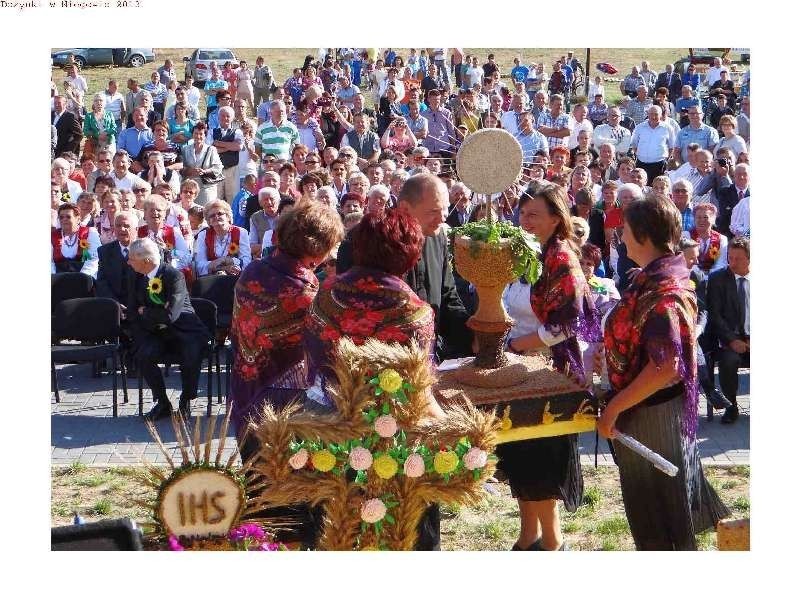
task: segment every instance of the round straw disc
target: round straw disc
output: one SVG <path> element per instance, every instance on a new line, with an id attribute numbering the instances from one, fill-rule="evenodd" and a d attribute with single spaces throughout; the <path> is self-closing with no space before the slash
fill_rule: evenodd
<path id="1" fill-rule="evenodd" d="M 498 128 L 480 129 L 467 136 L 459 148 L 456 158 L 456 168 L 459 177 L 470 190 L 483 194 L 491 194 L 503 192 L 513 185 L 520 176 L 523 159 L 523 152 L 519 143 L 508 131 Z"/>

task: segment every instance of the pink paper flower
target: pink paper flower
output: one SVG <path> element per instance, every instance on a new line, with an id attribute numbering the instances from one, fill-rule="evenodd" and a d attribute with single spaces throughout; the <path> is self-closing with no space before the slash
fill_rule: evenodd
<path id="1" fill-rule="evenodd" d="M 486 451 L 483 450 L 478 447 L 473 447 L 464 455 L 463 460 L 465 467 L 470 470 L 483 468 L 486 464 L 488 456 Z"/>
<path id="2" fill-rule="evenodd" d="M 180 543 L 177 537 L 171 534 L 168 538 L 168 546 L 171 551 L 184 551 L 185 549 Z"/>
<path id="3" fill-rule="evenodd" d="M 289 460 L 289 464 L 293 469 L 298 470 L 304 468 L 308 461 L 309 456 L 308 452 L 305 448 L 301 448 L 300 450 L 291 456 Z"/>
<path id="4" fill-rule="evenodd" d="M 370 524 L 375 523 L 381 520 L 385 517 L 387 510 L 383 501 L 378 498 L 373 498 L 364 503 L 361 510 L 361 517 L 363 521 Z"/>
<path id="5" fill-rule="evenodd" d="M 387 438 L 394 436 L 398 429 L 396 420 L 390 415 L 381 415 L 374 421 L 374 428 L 380 437 Z"/>
<path id="6" fill-rule="evenodd" d="M 368 449 L 359 446 L 352 449 L 349 455 L 349 463 L 352 468 L 358 471 L 369 469 L 373 462 L 373 457 L 371 453 Z"/>
<path id="7" fill-rule="evenodd" d="M 404 473 L 407 477 L 414 478 L 422 476 L 425 472 L 425 466 L 423 457 L 416 453 L 412 453 L 406 459 L 404 465 Z"/>

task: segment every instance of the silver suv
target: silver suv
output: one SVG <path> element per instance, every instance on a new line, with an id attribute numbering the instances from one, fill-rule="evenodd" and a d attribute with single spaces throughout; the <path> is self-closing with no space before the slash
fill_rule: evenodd
<path id="1" fill-rule="evenodd" d="M 238 60 L 230 49 L 222 48 L 199 48 L 194 51 L 190 57 L 182 57 L 185 64 L 185 77 L 191 75 L 194 79 L 195 83 L 203 83 L 210 78 L 210 62 L 215 61 L 220 70 L 225 62 L 230 61 L 238 64 Z"/>

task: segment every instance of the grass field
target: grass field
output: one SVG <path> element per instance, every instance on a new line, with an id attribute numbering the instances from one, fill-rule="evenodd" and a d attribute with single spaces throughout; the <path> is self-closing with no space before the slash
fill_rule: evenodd
<path id="1" fill-rule="evenodd" d="M 602 74 L 593 67 L 599 62 L 611 62 L 620 72 L 614 77 L 620 79 L 629 73 L 634 64 L 639 65 L 643 59 L 650 61 L 651 69 L 657 72 L 661 72 L 666 64 L 688 55 L 688 48 L 592 48 L 591 53 L 591 65 L 588 71 L 591 78 Z M 88 99 L 91 94 L 104 90 L 110 77 L 118 80 L 121 91 L 125 91 L 125 84 L 128 78 L 137 78 L 141 84 L 148 81 L 150 72 L 162 65 L 167 58 L 173 60 L 179 80 L 183 78 L 184 68 L 182 57 L 189 56 L 196 48 L 155 48 L 156 62 L 147 64 L 139 69 L 123 67 L 88 67 L 82 71 L 89 85 Z M 277 82 L 281 84 L 290 76 L 293 68 L 302 66 L 306 54 L 317 56 L 317 48 L 291 48 L 285 49 L 263 48 L 231 48 L 238 59 L 245 59 L 252 68 L 258 55 L 264 56 L 266 62 L 272 69 Z M 515 56 L 520 56 L 524 64 L 545 62 L 545 72 L 551 72 L 553 62 L 569 50 L 557 48 L 464 48 L 466 53 L 479 55 L 479 65 L 484 63 L 489 52 L 494 52 L 502 73 L 509 73 Z M 621 96 L 618 82 L 607 82 L 605 86 L 608 101 L 613 101 Z M 572 48 L 579 60 L 586 66 L 586 48 Z M 60 68 L 52 70 L 54 80 L 60 87 L 63 77 Z M 408 54 L 408 49 L 394 49 L 405 58 Z"/>
<path id="2" fill-rule="evenodd" d="M 73 513 L 77 512 L 88 521 L 110 518 L 129 517 L 139 521 L 148 520 L 147 511 L 136 504 L 137 500 L 151 500 L 153 494 L 136 481 L 134 467 L 90 468 L 78 462 L 68 467 L 53 468 L 51 474 L 51 525 L 72 524 Z M 562 523 L 567 541 L 573 550 L 630 550 L 634 548 L 623 508 L 616 467 L 590 468 L 584 467 L 585 490 L 583 503 L 575 513 L 562 512 Z M 478 505 L 471 507 L 443 507 L 441 525 L 443 550 L 508 550 L 515 541 L 519 526 L 518 508 L 506 484 L 494 484 L 497 495 L 486 493 Z M 707 468 L 705 474 L 736 518 L 750 517 L 749 487 L 750 469 L 746 466 L 725 468 Z M 716 550 L 716 536 L 713 531 L 698 535 L 698 547 L 703 550 Z"/>

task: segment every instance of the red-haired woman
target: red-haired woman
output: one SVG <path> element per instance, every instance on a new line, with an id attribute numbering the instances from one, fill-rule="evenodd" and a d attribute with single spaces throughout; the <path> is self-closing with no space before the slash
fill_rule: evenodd
<path id="1" fill-rule="evenodd" d="M 535 284 L 522 280 L 511 285 L 504 296 L 504 301 L 511 316 L 516 322 L 511 332 L 508 347 L 513 352 L 522 353 L 549 349 L 556 369 L 563 372 L 569 368 L 572 374 L 580 378 L 585 376 L 582 354 L 588 343 L 601 340 L 599 318 L 590 296 L 590 291 L 572 243 L 573 231 L 564 188 L 551 184 L 542 186 L 535 184 L 521 196 L 519 203 L 520 225 L 527 232 L 536 235 L 542 246 L 542 274 Z M 561 531 L 557 501 L 563 500 L 567 511 L 574 512 L 582 502 L 583 482 L 576 435 L 570 435 L 510 443 L 498 447 L 499 467 L 509 478 L 512 494 L 518 499 L 521 523 L 520 535 L 512 550 L 566 550 Z"/>
<path id="2" fill-rule="evenodd" d="M 569 151 L 565 146 L 558 146 L 550 150 L 551 164 L 547 171 L 546 178 L 547 180 L 551 181 L 558 176 L 569 176 L 571 171 L 569 167 L 569 162 L 570 158 Z"/>
<path id="3" fill-rule="evenodd" d="M 351 231 L 353 266 L 345 273 L 326 279 L 310 310 L 305 335 L 305 341 L 310 374 L 320 385 L 334 377 L 329 365 L 338 340 L 346 336 L 361 345 L 370 337 L 388 343 L 396 342 L 405 345 L 415 342 L 432 353 L 434 344 L 434 309 L 415 294 L 402 278 L 419 260 L 425 238 L 417 220 L 400 211 L 394 210 L 382 216 L 366 215 Z M 439 507 L 433 504 L 419 523 L 417 550 L 439 549 Z M 430 395 L 429 413 L 433 417 L 441 416 L 441 409 L 435 399 Z M 330 401 L 323 396 L 319 401 L 330 406 Z"/>

